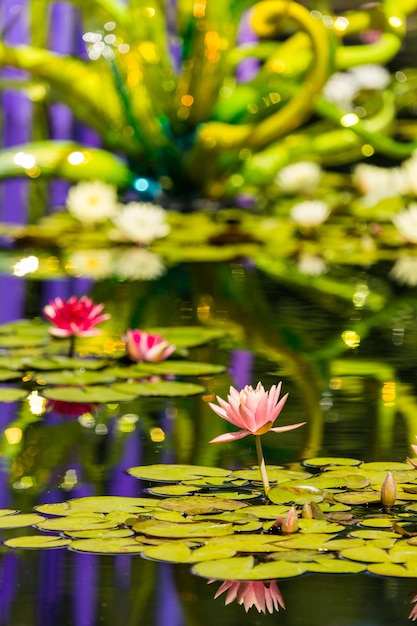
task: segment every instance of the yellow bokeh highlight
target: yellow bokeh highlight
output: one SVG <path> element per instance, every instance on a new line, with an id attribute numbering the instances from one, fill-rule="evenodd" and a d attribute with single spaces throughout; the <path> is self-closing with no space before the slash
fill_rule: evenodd
<path id="1" fill-rule="evenodd" d="M 15 427 L 10 427 L 5 430 L 4 433 L 5 436 L 8 444 L 12 445 L 16 445 L 17 444 L 21 441 L 22 437 L 22 432 L 21 428 Z"/>
<path id="2" fill-rule="evenodd" d="M 355 348 L 359 346 L 360 344 L 360 337 L 355 331 L 351 330 L 345 330 L 341 335 L 344 342 L 349 348 Z"/>

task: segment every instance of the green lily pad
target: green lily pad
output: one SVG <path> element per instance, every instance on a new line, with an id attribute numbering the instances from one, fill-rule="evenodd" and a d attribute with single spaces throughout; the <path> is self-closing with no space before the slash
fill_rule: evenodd
<path id="1" fill-rule="evenodd" d="M 180 512 L 183 514 L 192 515 L 214 513 L 225 511 L 233 511 L 248 506 L 244 503 L 229 499 L 224 495 L 215 496 L 205 495 L 186 496 L 179 498 L 169 498 L 162 500 L 159 505 L 161 508 Z"/>
<path id="2" fill-rule="evenodd" d="M 62 356 L 55 356 L 53 357 L 35 357 L 26 359 L 26 369 L 32 369 L 45 371 L 62 370 L 98 370 L 106 366 L 107 362 L 103 360 L 99 359 L 85 358 L 85 359 Z"/>
<path id="3" fill-rule="evenodd" d="M 285 548 L 288 549 L 319 550 L 328 550 L 327 544 L 335 535 L 319 533 L 315 534 L 316 533 L 306 534 L 298 533 L 289 535 L 287 540 L 285 543 Z"/>
<path id="4" fill-rule="evenodd" d="M 151 488 L 147 489 L 147 492 L 151 494 L 166 496 L 179 496 L 188 495 L 194 492 L 200 491 L 200 488 L 189 485 L 190 486 L 182 485 L 166 485 L 164 486 L 158 486 Z"/>
<path id="5" fill-rule="evenodd" d="M 120 510 L 124 512 L 129 511 L 135 512 L 138 508 L 152 508 L 159 505 L 161 500 L 154 498 L 135 497 L 123 496 L 86 496 L 88 497 L 70 499 L 66 503 L 70 510 L 75 511 L 102 513 L 108 513 Z"/>
<path id="6" fill-rule="evenodd" d="M 0 529 L 4 529 L 21 528 L 34 525 L 43 522 L 46 518 L 35 513 L 21 514 L 20 513 L 15 515 L 5 515 L 0 517 Z"/>
<path id="7" fill-rule="evenodd" d="M 305 565 L 301 563 L 278 561 L 260 564 L 254 566 L 254 561 L 252 557 L 235 557 L 237 558 L 222 559 L 197 563 L 192 569 L 193 573 L 200 576 L 220 580 L 268 580 L 276 578 L 287 578 L 302 575 L 306 570 Z"/>
<path id="8" fill-rule="evenodd" d="M 387 528 L 392 529 L 393 518 L 375 518 L 361 519 L 358 524 L 362 527 L 381 528 Z"/>
<path id="9" fill-rule="evenodd" d="M 345 526 L 323 520 L 317 519 L 300 519 L 298 522 L 301 532 L 306 533 L 336 533 L 344 530 Z"/>
<path id="10" fill-rule="evenodd" d="M 280 516 L 284 516 L 290 510 L 290 505 L 255 505 L 249 507 L 248 511 L 251 514 L 256 516 L 262 519 L 274 520 Z"/>
<path id="11" fill-rule="evenodd" d="M 180 464 L 157 464 L 140 466 L 127 469 L 126 472 L 133 477 L 149 481 L 166 482 L 175 482 L 185 480 L 191 480 L 202 476 L 225 477 L 230 475 L 230 471 L 225 469 L 214 467 Z"/>
<path id="12" fill-rule="evenodd" d="M 71 540 L 48 535 L 41 534 L 37 535 L 29 535 L 8 539 L 4 541 L 5 545 L 11 548 L 30 549 L 46 549 L 67 547 L 70 543 Z"/>
<path id="13" fill-rule="evenodd" d="M 17 348 L 25 348 L 38 347 L 43 346 L 47 344 L 49 340 L 48 336 L 40 336 L 36 334 L 12 335 L 4 335 L 0 334 L 0 347 L 12 349 Z"/>
<path id="14" fill-rule="evenodd" d="M 375 563 L 368 565 L 368 571 L 373 574 L 381 576 L 411 578 L 417 578 L 417 564 L 415 564 L 411 567 L 409 567 L 389 562 L 379 563 Z"/>
<path id="15" fill-rule="evenodd" d="M 151 369 L 152 374 L 167 375 L 197 376 L 200 375 L 215 375 L 224 372 L 226 368 L 222 365 L 200 362 L 173 360 L 169 360 L 156 363 L 150 364 L 147 366 Z"/>
<path id="16" fill-rule="evenodd" d="M 192 550 L 183 542 L 176 542 L 162 545 L 146 547 L 143 551 L 143 556 L 156 560 L 177 563 L 194 563 L 201 561 L 232 557 L 236 552 L 234 549 L 225 545 L 208 545 Z"/>
<path id="17" fill-rule="evenodd" d="M 9 370 L 5 369 L 0 369 L 0 381 L 4 381 L 21 379 L 22 377 L 22 373 Z"/>
<path id="18" fill-rule="evenodd" d="M 104 554 L 140 554 L 143 550 L 144 546 L 132 538 L 114 537 L 101 537 L 103 538 L 80 539 L 72 540 L 70 543 L 71 550 L 78 552 Z"/>
<path id="19" fill-rule="evenodd" d="M 399 535 L 393 532 L 381 530 L 374 529 L 374 530 L 359 529 L 349 533 L 349 536 L 360 538 L 368 540 L 380 539 L 399 538 Z"/>
<path id="20" fill-rule="evenodd" d="M 73 539 L 92 539 L 96 538 L 105 539 L 124 538 L 133 537 L 134 535 L 133 531 L 127 528 L 111 528 L 109 529 L 96 529 L 65 531 L 65 535 Z"/>
<path id="21" fill-rule="evenodd" d="M 145 521 L 134 524 L 133 529 L 137 532 L 155 537 L 174 538 L 191 538 L 198 537 L 198 538 L 228 535 L 233 533 L 233 526 L 229 523 L 220 523 L 202 522 L 183 524 L 154 521 Z"/>
<path id="22" fill-rule="evenodd" d="M 373 491 L 364 491 L 360 492 L 347 492 L 339 494 L 334 494 L 334 499 L 338 502 L 352 506 L 358 506 L 356 505 L 366 504 L 379 503 L 381 498 L 380 493 Z"/>
<path id="23" fill-rule="evenodd" d="M 334 559 L 318 558 L 316 562 L 310 562 L 305 565 L 308 572 L 315 573 L 344 574 L 354 574 L 366 571 L 367 567 L 364 565 L 354 562 L 338 559 Z"/>
<path id="24" fill-rule="evenodd" d="M 46 374 L 42 374 L 42 384 L 53 385 L 66 385 L 85 386 L 99 383 L 103 384 L 112 382 L 116 379 L 112 375 L 105 371 L 86 371 L 84 372 L 63 370 L 63 371 Z"/>
<path id="25" fill-rule="evenodd" d="M 205 392 L 205 387 L 191 383 L 173 381 L 145 382 L 132 382 L 119 382 L 112 385 L 113 391 L 124 393 L 135 397 L 144 396 L 167 397 L 181 397 L 201 394 Z"/>
<path id="26" fill-rule="evenodd" d="M 105 403 L 126 402 L 130 401 L 136 397 L 136 393 L 129 393 L 127 389 L 123 391 L 115 390 L 114 388 L 101 385 L 97 385 L 89 387 L 59 387 L 44 389 L 41 392 L 44 397 L 51 400 L 56 400 L 68 402 L 87 403 Z"/>
<path id="27" fill-rule="evenodd" d="M 410 472 L 410 464 L 401 462 L 395 462 L 386 461 L 382 462 L 376 462 L 362 463 L 360 467 L 361 470 L 374 470 L 386 472 L 391 471 L 397 471 L 404 470 Z"/>
<path id="28" fill-rule="evenodd" d="M 62 532 L 75 530 L 94 529 L 102 530 L 115 527 L 113 523 L 108 521 L 102 516 L 95 514 L 73 514 L 68 516 L 46 520 L 36 523 L 37 528 L 47 531 L 62 531 Z"/>
<path id="29" fill-rule="evenodd" d="M 359 466 L 362 462 L 358 459 L 338 457 L 313 457 L 303 461 L 303 465 L 307 467 L 323 468 L 329 466 Z"/>
<path id="30" fill-rule="evenodd" d="M 171 343 L 175 345 L 179 348 L 186 347 L 192 347 L 204 344 L 219 338 L 224 337 L 225 332 L 216 328 L 210 328 L 201 326 L 182 326 L 178 327 L 161 327 L 149 329 L 147 331 L 156 334 L 160 334 Z"/>
<path id="31" fill-rule="evenodd" d="M 371 545 L 367 545 L 359 548 L 348 548 L 341 551 L 340 555 L 344 558 L 355 561 L 366 563 L 382 563 L 390 561 L 388 554 L 385 550 Z"/>
<path id="32" fill-rule="evenodd" d="M 0 402 L 14 402 L 22 400 L 28 396 L 28 392 L 23 389 L 11 387 L 0 387 Z"/>
<path id="33" fill-rule="evenodd" d="M 301 505 L 306 503 L 315 502 L 317 503 L 323 501 L 323 496 L 319 495 L 314 495 L 310 493 L 304 493 L 298 494 L 283 488 L 279 487 L 273 487 L 268 493 L 268 499 L 275 504 L 290 504 L 292 503 Z"/>

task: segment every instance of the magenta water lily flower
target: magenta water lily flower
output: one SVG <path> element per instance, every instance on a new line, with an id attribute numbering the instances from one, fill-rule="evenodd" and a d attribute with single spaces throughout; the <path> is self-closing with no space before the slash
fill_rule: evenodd
<path id="1" fill-rule="evenodd" d="M 221 584 L 214 597 L 215 599 L 226 591 L 225 606 L 234 601 L 243 606 L 246 612 L 253 606 L 261 613 L 265 613 L 268 611 L 271 615 L 274 611 L 279 611 L 280 607 L 285 609 L 285 605 L 283 597 L 275 581 L 232 581 L 226 580 Z"/>
<path id="2" fill-rule="evenodd" d="M 100 323 L 105 321 L 110 318 L 110 314 L 102 314 L 104 304 L 94 304 L 91 298 L 84 296 L 78 298 L 72 295 L 67 301 L 57 297 L 43 308 L 44 316 L 54 325 L 50 329 L 50 333 L 55 336 L 60 338 L 75 337 L 87 337 L 99 334 L 101 331 L 95 327 Z"/>
<path id="3" fill-rule="evenodd" d="M 272 386 L 268 393 L 264 388 L 260 381 L 254 390 L 252 386 L 245 386 L 241 391 L 237 391 L 234 387 L 230 387 L 230 392 L 227 402 L 221 398 L 217 396 L 218 405 L 209 402 L 210 406 L 215 413 L 239 428 L 241 430 L 223 434 L 211 440 L 210 443 L 221 443 L 230 442 L 251 435 L 261 435 L 269 431 L 278 432 L 283 432 L 295 429 L 301 426 L 306 422 L 273 428 L 273 424 L 285 405 L 288 395 L 287 393 L 279 400 L 282 383 Z"/>
<path id="4" fill-rule="evenodd" d="M 176 346 L 171 344 L 159 334 L 152 334 L 138 329 L 130 330 L 129 328 L 123 338 L 126 346 L 127 354 L 130 360 L 136 362 L 140 361 L 153 362 L 159 362 L 168 358 L 175 350 Z"/>

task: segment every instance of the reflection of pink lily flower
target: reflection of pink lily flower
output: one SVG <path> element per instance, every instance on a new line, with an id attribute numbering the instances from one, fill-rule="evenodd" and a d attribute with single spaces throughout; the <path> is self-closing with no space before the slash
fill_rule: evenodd
<path id="1" fill-rule="evenodd" d="M 213 598 L 218 598 L 222 593 L 227 592 L 225 600 L 225 606 L 236 600 L 238 604 L 243 605 L 246 612 L 253 606 L 260 612 L 265 613 L 267 611 L 272 614 L 274 610 L 278 612 L 280 607 L 285 609 L 285 605 L 283 597 L 275 581 L 223 581 Z"/>
<path id="2" fill-rule="evenodd" d="M 53 411 L 60 415 L 72 418 L 77 418 L 86 413 L 91 413 L 94 408 L 98 406 L 97 404 L 89 403 L 70 402 L 66 401 L 52 400 L 48 400 L 48 407 Z"/>
<path id="3" fill-rule="evenodd" d="M 176 349 L 175 345 L 170 344 L 168 340 L 163 339 L 161 335 L 157 334 L 154 335 L 138 329 L 128 330 L 123 338 L 125 343 L 128 356 L 130 360 L 136 362 L 140 361 L 153 362 L 158 362 L 167 359 Z"/>
<path id="4" fill-rule="evenodd" d="M 44 316 L 55 326 L 50 329 L 50 333 L 55 336 L 60 338 L 75 337 L 86 337 L 100 334 L 101 330 L 93 328 L 98 324 L 109 319 L 110 315 L 101 313 L 104 307 L 103 304 L 94 304 L 92 300 L 86 296 L 82 296 L 79 300 L 76 296 L 72 296 L 66 301 L 58 297 L 43 308 Z"/>
<path id="5" fill-rule="evenodd" d="M 417 618 L 417 604 L 414 604 L 414 606 L 411 611 L 408 617 L 410 619 L 414 622 Z M 417 603 L 417 595 L 416 595 L 412 598 L 411 602 L 413 603 Z"/>
<path id="6" fill-rule="evenodd" d="M 227 402 L 218 396 L 217 399 L 220 406 L 209 403 L 212 410 L 224 419 L 237 426 L 240 430 L 223 434 L 213 439 L 209 443 L 219 443 L 230 442 L 251 435 L 261 435 L 269 431 L 280 432 L 290 431 L 301 426 L 306 422 L 272 428 L 273 424 L 283 408 L 288 396 L 288 393 L 279 400 L 282 382 L 272 386 L 269 392 L 264 389 L 260 381 L 255 389 L 247 385 L 240 392 L 231 386 Z"/>

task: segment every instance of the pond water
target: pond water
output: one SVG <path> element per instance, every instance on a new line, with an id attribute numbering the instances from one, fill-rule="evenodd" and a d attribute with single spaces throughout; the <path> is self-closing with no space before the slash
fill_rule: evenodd
<path id="1" fill-rule="evenodd" d="M 183 350 L 182 354 L 193 361 L 224 365 L 224 373 L 184 378 L 203 385 L 205 393 L 187 397 L 147 398 L 89 406 L 86 413 L 33 402 L 33 394 L 19 402 L 2 403 L 0 416 L 2 431 L 1 507 L 30 513 L 35 505 L 91 495 L 138 496 L 149 484 L 126 475 L 125 470 L 133 466 L 160 463 L 182 463 L 245 469 L 257 463 L 252 438 L 213 447 L 207 442 L 225 428 L 206 405 L 216 394 L 226 397 L 230 383 L 239 388 L 262 380 L 266 388 L 283 379 L 285 391 L 291 393 L 285 409 L 285 423 L 307 421 L 305 427 L 279 435 L 271 433 L 263 438 L 267 464 L 295 466 L 300 460 L 314 456 L 345 456 L 371 461 L 405 461 L 417 432 L 415 402 L 417 322 L 410 294 L 395 293 L 376 317 L 362 306 L 358 293 L 380 289 L 378 271 L 369 276 L 360 268 L 355 275 L 357 299 L 350 302 L 328 294 L 325 298 L 307 285 L 303 291 L 254 268 L 246 258 L 224 263 L 179 264 L 155 281 L 94 280 L 57 275 L 50 279 L 20 277 L 3 274 L 0 278 L 2 298 L 2 322 L 40 317 L 42 307 L 53 297 L 88 294 L 113 316 L 104 329 L 108 351 L 114 350 L 119 329 L 198 326 L 219 331 L 216 338 Z M 248 613 L 234 602 L 225 607 L 224 596 L 212 598 L 220 583 L 207 584 L 207 580 L 192 574 L 189 566 L 160 563 L 134 555 L 100 555 L 75 553 L 68 550 L 13 550 L 2 547 L 0 555 L 0 623 L 9 626 L 53 625 L 90 626 L 113 624 L 161 626 L 201 626 L 215 622 L 225 626 L 279 623 L 294 626 L 400 626 L 407 623 L 417 585 L 415 580 L 359 574 L 352 575 L 312 574 L 277 581 L 287 608 L 266 616 L 251 608 Z M 19 531 L 3 531 L 3 538 L 16 536 Z"/>

